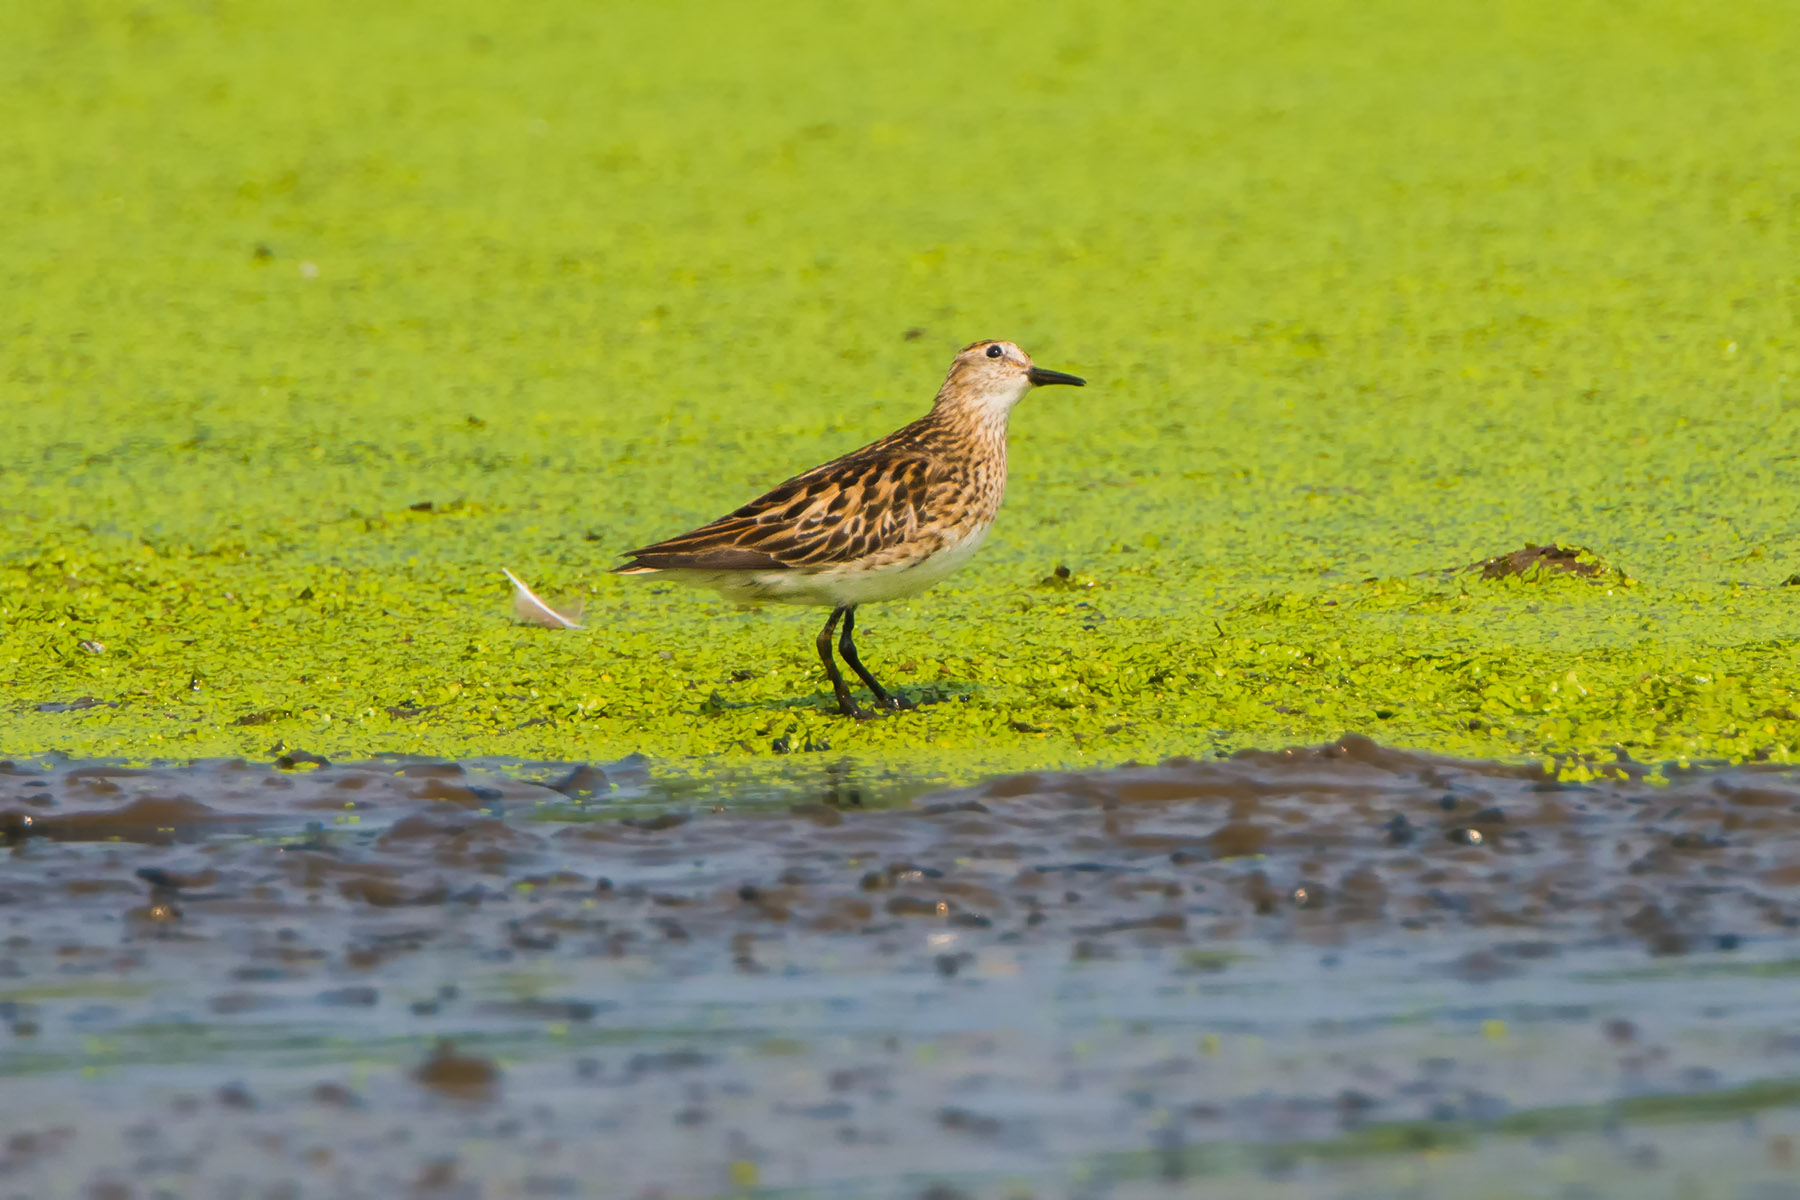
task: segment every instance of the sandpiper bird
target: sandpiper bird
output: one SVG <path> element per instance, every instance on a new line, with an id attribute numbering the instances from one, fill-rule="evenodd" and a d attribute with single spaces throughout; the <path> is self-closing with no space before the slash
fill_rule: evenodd
<path id="1" fill-rule="evenodd" d="M 842 621 L 837 651 L 885 709 L 908 709 L 912 703 L 884 688 L 860 660 L 854 643 L 855 613 L 860 604 L 914 595 L 936 584 L 964 563 L 982 543 L 1001 505 L 1007 474 L 1007 431 L 1010 411 L 1033 386 L 1086 383 L 1076 376 L 1037 367 L 1022 349 L 1007 341 L 979 341 L 959 351 L 928 415 L 867 446 L 795 477 L 720 519 L 684 534 L 627 553 L 631 561 L 613 570 L 624 575 L 657 575 L 717 590 L 731 600 L 826 606 L 832 611 L 815 644 L 843 715 L 864 718 L 832 656 L 832 636 Z"/>

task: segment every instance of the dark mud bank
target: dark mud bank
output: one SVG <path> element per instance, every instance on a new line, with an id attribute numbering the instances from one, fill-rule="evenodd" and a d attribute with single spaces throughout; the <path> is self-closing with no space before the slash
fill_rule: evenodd
<path id="1" fill-rule="evenodd" d="M 743 810 L 720 804 L 655 805 L 642 763 L 540 768 L 541 781 L 449 763 L 396 761 L 335 766 L 305 755 L 264 766 L 233 762 L 150 768 L 0 765 L 0 835 L 13 850 L 0 904 L 45 902 L 32 876 L 66 896 L 138 894 L 205 907 L 237 893 L 224 862 L 274 873 L 257 886 L 272 895 L 302 891 L 309 905 L 467 905 L 546 890 L 605 903 L 615 937 L 642 934 L 627 919 L 636 900 L 680 914 L 684 938 L 742 931 L 879 933 L 892 917 L 939 917 L 955 928 L 1083 937 L 1100 913 L 1121 933 L 1161 940 L 1214 940 L 1254 934 L 1258 918 L 1312 938 L 1351 937 L 1359 928 L 1502 927 L 1558 937 L 1619 937 L 1663 954 L 1717 947 L 1800 923 L 1800 768 L 1760 764 L 1654 772 L 1627 762 L 1586 783 L 1559 782 L 1536 766 L 1461 761 L 1391 750 L 1354 735 L 1327 746 L 1072 773 L 1021 774 L 926 796 L 902 808 L 863 810 L 860 794 L 837 786 L 807 801 Z M 111 842 L 108 877 L 81 881 L 31 869 L 56 853 L 37 843 Z M 702 875 L 670 894 L 668 864 L 695 862 Z"/>

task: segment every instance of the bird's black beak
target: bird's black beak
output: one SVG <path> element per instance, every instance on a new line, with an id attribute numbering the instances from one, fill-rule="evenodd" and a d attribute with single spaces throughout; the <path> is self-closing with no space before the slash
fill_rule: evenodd
<path id="1" fill-rule="evenodd" d="M 1027 374 L 1029 382 L 1035 386 L 1058 385 L 1085 386 L 1085 380 L 1074 375 L 1034 366 L 1029 369 Z"/>

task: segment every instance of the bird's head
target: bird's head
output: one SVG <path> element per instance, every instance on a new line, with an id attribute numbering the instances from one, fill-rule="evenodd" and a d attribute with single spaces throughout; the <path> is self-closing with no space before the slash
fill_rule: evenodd
<path id="1" fill-rule="evenodd" d="M 1013 342 L 984 339 L 966 346 L 957 354 L 936 400 L 938 406 L 950 405 L 976 416 L 1004 417 L 1032 387 L 1052 385 L 1084 386 L 1085 381 L 1073 375 L 1036 366 L 1029 355 Z"/>

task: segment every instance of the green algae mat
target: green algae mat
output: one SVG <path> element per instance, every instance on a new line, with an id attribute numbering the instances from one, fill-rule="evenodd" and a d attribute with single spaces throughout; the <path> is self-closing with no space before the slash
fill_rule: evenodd
<path id="1" fill-rule="evenodd" d="M 721 766 L 808 755 L 935 773 L 1208 753 L 1358 732 L 1434 751 L 1563 762 L 1789 757 L 1800 742 L 1800 586 L 1799 349 L 1799 29 L 1790 4 L 1317 2 L 1294 5 L 530 5 L 89 1 L 7 5 L 0 108 L 0 754 L 154 758 L 311 753 L 687 760 Z M 861 726 L 837 719 L 810 644 L 822 613 L 737 610 L 706 595 L 608 577 L 618 551 L 681 530 L 922 413 L 957 345 L 1004 336 L 1091 386 L 1036 394 L 1014 414 L 1012 493 L 985 551 L 933 594 L 859 614 L 864 657 L 923 708 Z M 515 624 L 502 566 L 584 611 L 582 631 Z"/>

